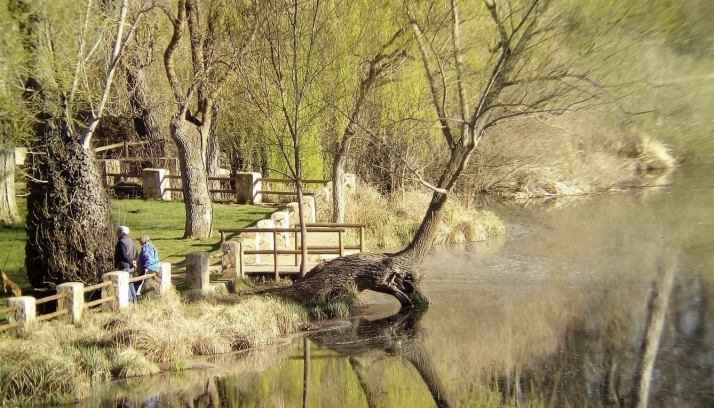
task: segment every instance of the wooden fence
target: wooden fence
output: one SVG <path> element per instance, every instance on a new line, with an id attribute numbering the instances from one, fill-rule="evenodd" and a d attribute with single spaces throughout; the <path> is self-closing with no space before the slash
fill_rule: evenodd
<path id="1" fill-rule="evenodd" d="M 0 324 L 0 332 L 6 330 L 25 326 L 33 322 L 40 322 L 63 316 L 70 316 L 72 322 L 76 324 L 84 311 L 104 305 L 106 310 L 119 310 L 128 306 L 129 285 L 135 282 L 144 281 L 158 276 L 162 279 L 159 288 L 159 293 L 165 292 L 171 284 L 171 263 L 161 263 L 161 274 L 151 273 L 129 279 L 129 272 L 117 271 L 108 273 L 103 276 L 103 282 L 86 287 L 82 282 L 70 282 L 58 285 L 58 293 L 38 299 L 30 296 L 12 297 L 8 299 L 8 306 L 0 310 L 0 316 L 4 316 L 5 323 Z M 54 312 L 43 314 L 36 314 L 37 306 L 48 304 L 56 301 L 56 307 Z M 101 290 L 101 297 L 91 301 L 87 301 L 86 296 L 97 290 Z"/>
<path id="2" fill-rule="evenodd" d="M 219 228 L 222 243 L 226 243 L 226 235 L 230 233 L 239 234 L 248 233 L 263 234 L 271 234 L 271 238 L 268 242 L 271 249 L 241 249 L 240 260 L 241 264 L 240 269 L 246 275 L 264 273 L 263 268 L 255 268 L 245 264 L 244 256 L 255 255 L 272 255 L 273 265 L 272 273 L 275 279 L 279 279 L 279 274 L 294 274 L 298 272 L 281 269 L 280 255 L 294 255 L 293 266 L 299 265 L 299 256 L 303 253 L 297 236 L 300 232 L 300 228 Z M 312 245 L 306 244 L 307 255 L 330 255 L 345 256 L 346 251 L 355 251 L 364 252 L 364 230 L 367 224 L 325 223 L 305 223 L 308 234 L 329 233 L 338 234 L 337 245 L 330 245 L 323 243 Z M 278 235 L 284 233 L 295 234 L 293 248 L 279 248 L 278 241 Z M 346 244 L 344 236 L 346 229 L 359 229 L 358 244 Z M 284 262 L 282 266 L 288 266 Z"/>

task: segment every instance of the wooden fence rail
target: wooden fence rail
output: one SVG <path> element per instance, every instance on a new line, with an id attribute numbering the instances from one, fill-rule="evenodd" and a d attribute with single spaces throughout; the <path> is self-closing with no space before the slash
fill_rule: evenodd
<path id="1" fill-rule="evenodd" d="M 366 224 L 319 223 L 318 223 L 305 223 L 307 233 L 338 233 L 338 241 L 337 246 L 325 245 L 311 245 L 306 242 L 307 255 L 333 255 L 344 256 L 346 250 L 357 250 L 364 253 L 364 230 Z M 285 233 L 293 233 L 297 235 L 301 230 L 300 228 L 250 228 L 219 228 L 218 230 L 221 235 L 221 243 L 226 243 L 226 234 L 231 233 L 239 234 L 246 233 L 268 233 L 272 234 L 272 249 L 246 249 L 242 250 L 242 255 L 272 255 L 273 259 L 273 272 L 275 280 L 279 279 L 280 268 L 279 255 L 295 255 L 294 261 L 296 266 L 298 263 L 298 256 L 302 254 L 298 239 L 293 239 L 294 245 L 293 249 L 282 248 L 278 248 L 278 234 Z M 349 245 L 344 243 L 344 232 L 350 228 L 354 228 L 359 229 L 359 242 L 355 245 Z M 240 262 L 245 262 L 241 257 Z M 246 270 L 242 266 L 240 270 Z"/>
<path id="2" fill-rule="evenodd" d="M 8 307 L 0 308 L 0 316 L 7 316 L 14 312 L 18 310 L 17 306 L 12 306 Z M 0 332 L 20 326 L 19 325 L 19 323 L 15 321 L 8 321 L 8 323 L 1 324 L 0 327 Z"/>
<path id="3" fill-rule="evenodd" d="M 118 310 L 128 306 L 129 286 L 135 282 L 142 281 L 156 277 L 160 278 L 158 293 L 163 293 L 171 287 L 171 264 L 162 261 L 160 268 L 161 273 L 150 273 L 132 278 L 130 278 L 128 272 L 120 271 L 109 272 L 103 275 L 104 282 L 85 287 L 82 282 L 67 282 L 57 286 L 58 293 L 38 299 L 28 296 L 12 297 L 8 298 L 8 307 L 0 308 L 0 316 L 4 316 L 8 323 L 0 325 L 0 331 L 15 328 L 22 328 L 34 321 L 44 321 L 69 314 L 72 322 L 76 324 L 81 318 L 82 312 L 92 307 L 109 303 L 108 310 Z M 49 303 L 49 302 L 57 301 L 57 308 L 54 312 L 40 315 L 36 314 L 37 306 Z M 87 302 L 84 297 L 89 293 L 102 288 L 102 298 Z"/>

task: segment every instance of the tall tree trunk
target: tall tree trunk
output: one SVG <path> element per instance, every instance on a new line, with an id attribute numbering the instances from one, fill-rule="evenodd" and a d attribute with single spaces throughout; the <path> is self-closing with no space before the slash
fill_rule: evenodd
<path id="1" fill-rule="evenodd" d="M 128 89 L 131 93 L 130 101 L 133 113 L 133 119 L 134 127 L 141 140 L 152 141 L 151 145 L 146 149 L 151 157 L 166 157 L 167 154 L 165 145 L 166 139 L 156 111 L 152 106 L 149 96 L 148 88 L 146 83 L 145 72 L 144 68 L 133 68 L 125 66 L 127 78 L 127 85 Z"/>
<path id="2" fill-rule="evenodd" d="M 333 212 L 332 222 L 337 223 L 345 223 L 346 204 L 344 194 L 344 188 L 343 177 L 345 170 L 346 153 L 349 149 L 349 146 L 351 142 L 351 137 L 348 137 L 346 131 L 337 153 L 334 158 L 332 172 L 332 190 Z"/>
<path id="3" fill-rule="evenodd" d="M 186 214 L 184 239 L 210 237 L 212 232 L 212 204 L 209 193 L 206 168 L 201 149 L 201 136 L 198 127 L 184 118 L 176 117 L 171 122 L 171 135 L 178 148 L 179 159 L 182 176 L 184 200 Z"/>
<path id="4" fill-rule="evenodd" d="M 217 131 L 218 119 L 218 105 L 214 104 L 211 114 L 212 118 L 210 123 L 210 127 L 207 139 L 206 164 L 206 169 L 208 177 L 220 177 L 220 149 Z M 209 181 L 208 184 L 210 189 L 221 189 L 221 181 L 213 180 L 215 181 Z M 212 197 L 220 197 L 220 194 L 216 194 Z"/>
<path id="5" fill-rule="evenodd" d="M 32 171 L 32 179 L 28 182 L 29 192 L 27 200 L 28 212 L 26 224 L 27 239 L 25 264 L 30 284 L 36 288 L 53 288 L 57 284 L 70 281 L 79 281 L 89 284 L 98 283 L 102 274 L 112 270 L 115 234 L 111 216 L 109 198 L 103 187 L 92 150 L 83 148 L 76 139 L 60 136 L 58 131 L 53 129 L 43 134 L 44 140 L 37 143 L 33 150 L 43 153 L 36 155 L 37 162 Z"/>
<path id="6" fill-rule="evenodd" d="M 15 199 L 15 156 L 13 148 L 7 149 L 0 149 L 0 222 L 6 225 L 9 225 L 20 221 L 20 217 L 18 211 Z"/>

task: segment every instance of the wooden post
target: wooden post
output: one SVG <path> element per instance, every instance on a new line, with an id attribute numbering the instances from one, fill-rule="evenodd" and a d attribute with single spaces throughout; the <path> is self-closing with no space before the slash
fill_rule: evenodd
<path id="1" fill-rule="evenodd" d="M 274 276 L 276 283 L 279 279 L 278 265 L 279 263 L 278 254 L 277 237 L 277 233 L 278 232 L 274 231 L 272 233 L 273 237 L 273 241 L 274 245 L 273 244 L 274 264 Z"/>
<path id="2" fill-rule="evenodd" d="M 360 251 L 361 253 L 364 252 L 364 228 L 365 227 L 361 226 L 359 228 L 359 241 Z"/>
<path id="3" fill-rule="evenodd" d="M 338 233 L 339 252 L 339 256 L 342 257 L 344 256 L 344 251 L 343 234 L 343 230 L 339 230 Z"/>

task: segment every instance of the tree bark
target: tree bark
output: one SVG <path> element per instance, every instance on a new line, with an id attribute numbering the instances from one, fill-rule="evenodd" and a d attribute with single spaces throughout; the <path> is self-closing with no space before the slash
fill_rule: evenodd
<path id="1" fill-rule="evenodd" d="M 131 69 L 131 67 L 125 66 L 127 78 L 127 85 L 131 94 L 130 102 L 133 113 L 133 119 L 134 127 L 141 140 L 151 141 L 152 142 L 147 149 L 150 157 L 166 157 L 165 138 L 162 128 L 155 110 L 152 106 L 149 96 L 149 92 L 147 87 L 144 68 Z"/>
<path id="2" fill-rule="evenodd" d="M 76 139 L 61 137 L 56 130 L 49 130 L 42 144 L 38 143 L 34 149 L 37 153 L 43 145 L 45 150 L 36 156 L 37 164 L 32 170 L 32 177 L 28 183 L 29 193 L 27 200 L 28 212 L 26 224 L 27 239 L 25 264 L 30 283 L 35 288 L 53 288 L 58 284 L 70 281 L 79 281 L 89 284 L 98 283 L 102 274 L 112 270 L 115 235 L 110 210 L 110 202 L 101 182 L 93 152 L 82 147 Z"/>
<path id="3" fill-rule="evenodd" d="M 207 173 L 201 149 L 201 137 L 199 129 L 185 118 L 175 117 L 171 124 L 171 135 L 178 148 L 180 166 L 183 177 L 182 184 L 186 216 L 185 223 L 184 239 L 203 238 L 211 236 L 212 228 L 212 203 L 209 195 Z"/>
<path id="4" fill-rule="evenodd" d="M 391 295 L 397 299 L 403 307 L 410 307 L 414 306 L 412 298 L 416 297 L 422 302 L 427 303 L 427 301 L 414 285 L 421 277 L 421 272 L 412 262 L 412 258 L 407 255 L 396 256 L 392 254 L 380 253 L 360 253 L 339 258 L 323 264 L 318 265 L 287 289 L 286 293 L 296 300 L 307 303 L 312 302 L 321 302 L 345 296 L 354 291 L 370 290 Z"/>
<path id="5" fill-rule="evenodd" d="M 10 225 L 19 222 L 20 218 L 15 199 L 15 157 L 14 150 L 10 149 L 0 149 L 0 222 L 6 225 Z"/>

